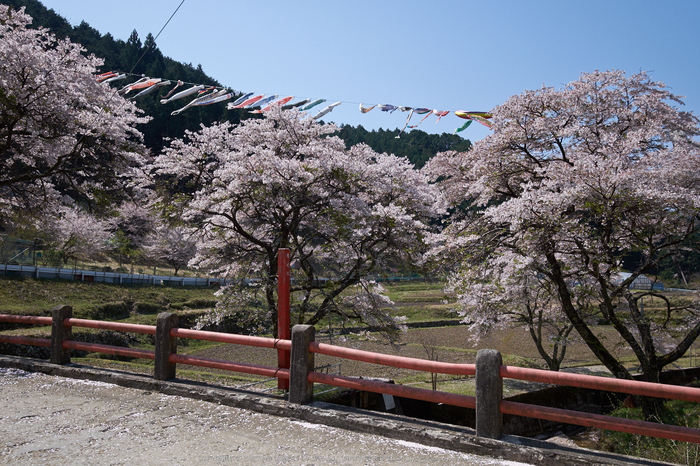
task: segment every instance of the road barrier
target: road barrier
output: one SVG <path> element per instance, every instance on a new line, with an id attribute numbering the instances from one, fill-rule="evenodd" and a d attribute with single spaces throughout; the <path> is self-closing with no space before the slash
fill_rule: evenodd
<path id="1" fill-rule="evenodd" d="M 700 402 L 700 389 L 662 384 L 523 368 L 503 365 L 500 353 L 494 350 L 479 350 L 475 364 L 455 364 L 375 353 L 315 342 L 315 327 L 299 324 L 291 329 L 291 339 L 267 338 L 179 328 L 177 314 L 159 313 L 156 326 L 79 319 L 73 318 L 71 306 L 60 306 L 52 309 L 52 317 L 21 316 L 0 314 L 0 322 L 35 325 L 52 325 L 51 339 L 6 335 L 0 335 L 0 343 L 50 347 L 51 363 L 69 364 L 71 349 L 155 360 L 154 378 L 160 380 L 175 379 L 177 364 L 187 364 L 276 378 L 289 384 L 289 402 L 307 403 L 313 400 L 313 386 L 317 383 L 476 409 L 476 432 L 478 436 L 499 439 L 502 434 L 502 415 L 507 414 L 696 443 L 700 443 L 700 429 L 666 425 L 502 400 L 502 379 L 507 378 L 644 396 Z M 426 372 L 476 377 L 476 397 L 386 383 L 373 380 L 316 372 L 314 366 L 314 354 L 318 354 L 382 365 Z M 185 338 L 267 348 L 291 353 L 290 367 L 273 367 L 177 354 L 177 338 Z M 72 327 L 79 327 L 155 335 L 155 351 L 81 342 L 72 339 Z"/>
<path id="2" fill-rule="evenodd" d="M 0 276 L 20 278 L 55 279 L 88 282 L 99 282 L 111 284 L 165 285 L 176 286 L 217 286 L 238 283 L 236 280 L 212 277 L 187 277 L 163 275 L 139 274 L 90 270 L 68 269 L 52 267 L 45 267 L 24 265 L 0 264 Z"/>

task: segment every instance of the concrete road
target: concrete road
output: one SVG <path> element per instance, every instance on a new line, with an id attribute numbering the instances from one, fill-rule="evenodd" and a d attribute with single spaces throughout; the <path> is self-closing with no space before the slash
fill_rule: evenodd
<path id="1" fill-rule="evenodd" d="M 106 383 L 57 377 L 11 369 L 0 368 L 0 463 L 28 465 L 61 464 L 138 465 L 180 464 L 205 465 L 229 464 L 242 465 L 454 465 L 520 465 L 524 464 L 485 458 L 383 437 L 359 433 L 267 415 L 201 401 L 123 387 Z"/>

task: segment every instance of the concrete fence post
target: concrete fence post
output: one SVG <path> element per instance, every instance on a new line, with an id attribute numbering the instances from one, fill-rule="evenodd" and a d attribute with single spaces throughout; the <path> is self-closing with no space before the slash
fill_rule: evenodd
<path id="1" fill-rule="evenodd" d="M 51 335 L 50 362 L 56 364 L 67 364 L 71 362 L 70 357 L 70 349 L 63 349 L 63 342 L 72 339 L 72 327 L 68 327 L 64 326 L 63 321 L 67 318 L 72 318 L 72 307 L 64 305 L 62 306 L 57 306 L 52 309 L 52 328 Z"/>
<path id="2" fill-rule="evenodd" d="M 291 335 L 290 376 L 289 391 L 289 402 L 300 404 L 310 403 L 313 399 L 313 383 L 308 380 L 308 374 L 314 370 L 314 353 L 309 351 L 309 346 L 311 342 L 315 341 L 315 327 L 311 325 L 296 325 L 292 328 Z"/>
<path id="3" fill-rule="evenodd" d="M 176 364 L 169 362 L 169 355 L 172 353 L 177 353 L 177 337 L 172 337 L 170 334 L 171 329 L 176 328 L 180 322 L 177 314 L 163 312 L 157 315 L 155 342 L 155 353 L 154 376 L 155 380 L 169 380 L 175 378 L 176 374 Z"/>
<path id="4" fill-rule="evenodd" d="M 476 361 L 476 432 L 477 436 L 500 440 L 502 433 L 503 419 L 500 407 L 503 391 L 503 385 L 500 370 L 502 359 L 500 352 L 495 350 L 487 349 L 478 351 Z"/>

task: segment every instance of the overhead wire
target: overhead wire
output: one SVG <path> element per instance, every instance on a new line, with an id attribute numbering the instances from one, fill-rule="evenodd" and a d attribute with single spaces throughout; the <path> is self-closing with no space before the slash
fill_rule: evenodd
<path id="1" fill-rule="evenodd" d="M 170 22 L 175 15 L 179 10 L 186 0 L 182 0 L 178 6 L 165 23 L 156 36 L 153 41 L 151 47 L 154 46 L 156 42 L 155 41 L 160 35 Z M 134 65 L 129 73 L 131 75 L 133 75 L 133 71 L 141 60 L 142 60 L 146 53 L 150 48 L 148 47 Z M 95 119 L 99 118 L 106 110 L 106 106 L 102 104 L 99 114 L 95 115 Z M 118 94 L 117 89 L 115 89 L 110 98 L 107 102 L 107 104 L 111 102 Z M 78 144 L 86 137 L 87 133 L 81 135 L 78 141 Z M 118 107 L 118 108 L 126 103 L 125 99 Z"/>
<path id="2" fill-rule="evenodd" d="M 143 58 L 146 54 L 156 43 L 156 41 L 160 35 L 178 11 L 183 4 L 184 4 L 185 0 L 182 0 L 181 2 L 166 22 L 155 37 L 152 44 L 146 48 L 141 56 L 133 66 L 129 74 L 133 74 L 133 71 Z"/>
<path id="3" fill-rule="evenodd" d="M 156 45 L 156 41 L 161 34 L 182 6 L 186 0 L 182 0 L 175 10 L 168 19 L 154 38 L 151 44 L 147 47 L 145 49 L 142 54 L 133 66 L 127 75 L 136 76 L 133 72 L 140 62 L 145 56 L 150 49 Z M 338 104 L 342 102 L 343 103 L 360 104 L 362 103 L 349 101 L 340 100 Z M 197 83 L 186 83 L 184 84 L 196 85 L 200 85 Z M 485 123 L 480 120 L 476 120 L 483 124 Z M 225 86 L 215 86 L 218 87 L 225 88 Z M 410 106 L 405 108 L 410 109 Z M 486 113 L 484 112 L 476 112 L 479 113 Z M 409 117 L 407 121 L 406 126 L 408 123 Z M 116 93 L 112 96 L 116 95 Z"/>

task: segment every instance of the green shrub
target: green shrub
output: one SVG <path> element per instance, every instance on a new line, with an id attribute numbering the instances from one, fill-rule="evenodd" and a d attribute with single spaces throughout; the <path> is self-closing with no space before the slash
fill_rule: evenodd
<path id="1" fill-rule="evenodd" d="M 160 304 L 140 302 L 136 302 L 133 306 L 133 312 L 140 314 L 156 314 L 164 311 L 168 308 Z"/>
<path id="2" fill-rule="evenodd" d="M 86 310 L 76 312 L 74 317 L 96 320 L 117 320 L 129 317 L 133 308 L 134 303 L 129 300 L 122 300 L 124 301 L 103 304 Z"/>
<path id="3" fill-rule="evenodd" d="M 72 339 L 81 342 L 124 347 L 132 347 L 139 343 L 147 343 L 154 344 L 154 337 L 150 335 L 135 335 L 126 333 L 102 330 L 96 331 L 74 327 Z M 49 348 L 23 345 L 6 344 L 0 343 L 0 354 L 3 354 L 44 359 L 49 359 L 50 355 Z M 84 357 L 89 353 L 82 350 L 72 350 L 70 354 L 74 357 Z M 37 333 L 38 334 L 28 334 L 27 336 L 38 338 L 45 338 L 48 336 Z M 106 357 L 111 359 L 115 359 L 125 360 L 130 358 L 111 356 L 99 356 L 102 358 Z"/>
<path id="4" fill-rule="evenodd" d="M 82 342 L 124 347 L 131 347 L 140 341 L 140 335 L 134 335 L 127 333 L 104 330 L 95 331 L 77 330 L 73 332 L 72 340 Z"/>
<path id="5" fill-rule="evenodd" d="M 199 298 L 195 298 L 197 299 L 192 299 L 181 304 L 185 307 L 192 309 L 201 309 L 212 308 L 217 305 L 217 300 L 211 300 Z"/>
<path id="6" fill-rule="evenodd" d="M 188 311 L 178 312 L 179 327 L 184 328 L 193 328 L 197 324 L 197 320 L 201 317 L 207 313 L 207 311 L 201 310 L 190 310 Z"/>
<path id="7" fill-rule="evenodd" d="M 605 430 L 602 432 L 599 444 L 600 449 L 620 454 L 665 461 L 679 464 L 700 465 L 700 445 L 691 443 Z M 700 404 L 682 401 L 667 401 L 664 405 L 665 409 L 659 421 L 664 424 L 695 428 L 700 428 Z M 609 414 L 612 416 L 629 419 L 643 420 L 641 408 L 629 408 L 621 407 Z"/>

